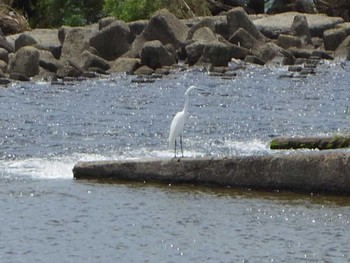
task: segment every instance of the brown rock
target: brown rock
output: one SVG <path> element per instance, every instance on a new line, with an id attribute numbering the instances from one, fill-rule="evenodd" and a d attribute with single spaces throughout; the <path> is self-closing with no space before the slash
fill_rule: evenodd
<path id="1" fill-rule="evenodd" d="M 140 59 L 134 58 L 123 58 L 121 57 L 112 62 L 111 68 L 108 71 L 108 73 L 122 73 L 124 72 L 128 74 L 134 74 L 134 72 L 139 66 L 140 68 Z"/>
<path id="2" fill-rule="evenodd" d="M 36 48 L 29 46 L 25 46 L 19 50 L 14 54 L 10 56 L 9 66 L 9 70 L 11 73 L 13 72 L 21 74 L 29 78 L 29 77 L 33 77 L 34 75 L 38 74 L 39 70 L 39 52 Z"/>

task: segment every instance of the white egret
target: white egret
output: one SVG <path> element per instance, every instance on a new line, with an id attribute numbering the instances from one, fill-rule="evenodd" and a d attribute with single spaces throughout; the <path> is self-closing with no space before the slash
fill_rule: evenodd
<path id="1" fill-rule="evenodd" d="M 189 98 L 189 94 L 191 90 L 195 89 L 200 90 L 195 86 L 190 86 L 185 93 L 185 102 L 183 110 L 179 112 L 175 115 L 171 124 L 170 129 L 168 141 L 168 145 L 169 149 L 174 149 L 174 157 L 176 157 L 176 148 L 177 140 L 176 142 L 177 137 L 180 137 L 180 144 L 182 156 L 183 157 L 182 136 L 185 122 L 187 113 L 188 111 Z"/>

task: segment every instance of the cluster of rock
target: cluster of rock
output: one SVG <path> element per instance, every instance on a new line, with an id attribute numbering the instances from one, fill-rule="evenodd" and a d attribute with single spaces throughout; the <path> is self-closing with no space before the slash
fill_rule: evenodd
<path id="1" fill-rule="evenodd" d="M 187 66 L 208 65 L 215 71 L 218 66 L 223 73 L 231 60 L 239 60 L 260 65 L 271 63 L 282 65 L 304 64 L 305 60 L 315 57 L 322 59 L 331 59 L 335 56 L 349 59 L 350 33 L 350 24 L 339 17 L 330 17 L 319 14 L 303 14 L 294 12 L 272 15 L 249 16 L 241 7 L 231 9 L 225 16 L 204 17 L 187 20 L 181 20 L 166 10 L 159 10 L 150 20 L 127 23 L 113 18 L 104 18 L 96 25 L 72 28 L 64 26 L 58 29 L 38 29 L 11 36 L 0 36 L 0 75 L 2 84 L 11 80 L 28 80 L 32 78 L 40 80 L 50 80 L 93 77 L 105 74 L 125 72 L 129 74 L 142 75 L 161 74 L 166 72 L 180 61 L 184 61 Z"/>

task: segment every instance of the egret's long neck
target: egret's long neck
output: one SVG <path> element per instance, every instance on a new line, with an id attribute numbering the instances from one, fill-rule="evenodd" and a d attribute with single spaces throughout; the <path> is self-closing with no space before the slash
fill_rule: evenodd
<path id="1" fill-rule="evenodd" d="M 183 110 L 184 113 L 187 113 L 188 109 L 189 101 L 189 95 L 187 94 L 185 98 L 185 102 Z"/>

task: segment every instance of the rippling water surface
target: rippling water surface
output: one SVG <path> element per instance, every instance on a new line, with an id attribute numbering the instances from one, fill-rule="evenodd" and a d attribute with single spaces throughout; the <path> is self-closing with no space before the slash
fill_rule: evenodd
<path id="1" fill-rule="evenodd" d="M 151 84 L 131 84 L 132 76 L 115 76 L 108 79 L 80 82 L 72 85 L 58 86 L 41 83 L 20 83 L 0 90 L 0 210 L 0 262 L 247 262 L 350 262 L 350 218 L 350 198 L 313 194 L 295 194 L 283 192 L 257 192 L 246 189 L 211 189 L 198 187 L 142 184 L 103 184 L 72 180 L 71 169 L 78 160 L 125 159 L 147 157 L 171 158 L 173 153 L 166 148 L 168 131 L 173 115 L 183 107 L 185 90 L 192 84 L 202 87 L 203 91 L 191 93 L 189 115 L 185 129 L 184 142 L 185 156 L 218 156 L 275 154 L 268 149 L 268 142 L 275 136 L 287 136 L 345 134 L 349 132 L 349 92 L 350 64 L 325 62 L 317 68 L 317 74 L 303 79 L 284 79 L 279 77 L 287 68 L 250 68 L 239 72 L 236 80 L 221 80 L 196 70 L 172 74 Z"/>

